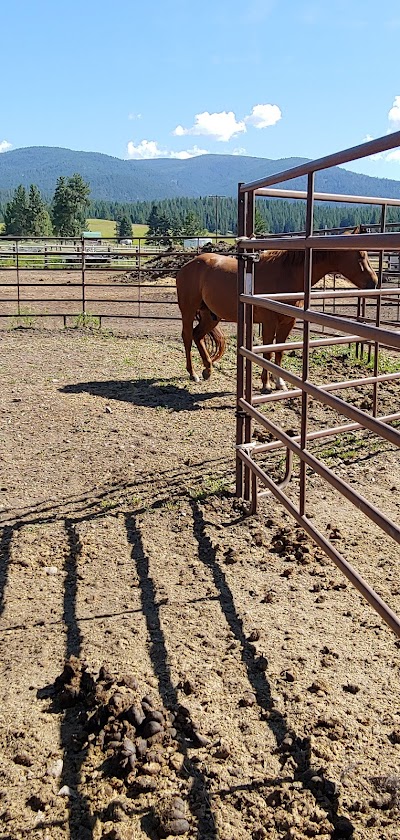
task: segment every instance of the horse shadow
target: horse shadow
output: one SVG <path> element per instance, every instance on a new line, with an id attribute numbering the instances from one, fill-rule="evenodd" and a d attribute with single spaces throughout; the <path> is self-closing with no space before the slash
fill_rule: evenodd
<path id="1" fill-rule="evenodd" d="M 232 391 L 200 392 L 192 393 L 185 387 L 180 387 L 171 382 L 161 382 L 153 377 L 135 380 L 110 380 L 83 382 L 70 384 L 58 389 L 62 393 L 71 394 L 88 393 L 109 400 L 115 400 L 127 402 L 133 405 L 147 407 L 160 407 L 175 411 L 195 411 L 201 409 L 201 404 L 218 398 L 234 396 Z M 231 408 L 231 404 L 208 406 L 214 409 L 221 410 Z"/>

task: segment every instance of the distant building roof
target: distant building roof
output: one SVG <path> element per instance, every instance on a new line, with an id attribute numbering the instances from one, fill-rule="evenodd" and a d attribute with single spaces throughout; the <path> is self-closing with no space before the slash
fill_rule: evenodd
<path id="1" fill-rule="evenodd" d="M 101 239 L 102 234 L 98 231 L 84 231 L 83 234 L 83 238 L 88 239 Z"/>
<path id="2" fill-rule="evenodd" d="M 207 244 L 212 242 L 212 239 L 203 237 L 195 237 L 191 238 L 185 238 L 183 242 L 185 248 L 189 248 L 202 247 Z"/>

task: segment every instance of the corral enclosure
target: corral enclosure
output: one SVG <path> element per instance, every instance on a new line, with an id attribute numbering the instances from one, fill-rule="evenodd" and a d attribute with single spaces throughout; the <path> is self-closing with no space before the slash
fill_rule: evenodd
<path id="1" fill-rule="evenodd" d="M 232 328 L 227 350 L 207 383 L 188 382 L 178 320 L 170 319 L 156 287 L 176 306 L 170 256 L 149 284 L 154 317 L 100 322 L 99 297 L 109 315 L 114 288 L 124 286 L 123 274 L 108 265 L 76 266 L 51 276 L 55 296 L 77 283 L 79 308 L 57 314 L 48 286 L 38 306 L 50 306 L 47 319 L 35 320 L 34 301 L 45 265 L 22 272 L 17 283 L 17 313 L 2 322 L 2 443 L 0 609 L 1 668 L 0 779 L 0 840 L 30 837 L 45 840 L 132 840 L 180 835 L 205 840 L 303 840 L 308 837 L 398 840 L 400 715 L 398 640 L 343 576 L 270 495 L 260 499 L 256 515 L 235 495 L 236 347 Z M 307 516 L 349 559 L 395 612 L 400 613 L 399 558 L 392 540 L 314 473 L 307 476 Z M 397 447 L 356 429 L 340 436 L 310 441 L 310 451 L 393 520 L 398 522 L 400 475 Z M 313 349 L 309 374 L 318 385 L 361 378 L 374 370 L 373 354 L 353 343 Z M 268 403 L 268 417 L 291 436 L 301 421 L 301 402 L 295 397 Z M 396 379 L 379 384 L 379 413 L 387 416 L 399 410 Z M 310 400 L 310 429 L 328 428 L 339 419 L 333 409 Z M 355 407 L 371 412 L 371 385 L 348 387 L 345 398 Z M 276 482 L 285 470 L 282 452 L 266 452 L 262 464 Z M 398 353 L 380 349 L 380 372 L 398 373 Z M 356 315 L 356 302 L 323 302 L 321 309 Z M 287 352 L 284 367 L 295 374 L 302 368 L 301 350 Z M 302 478 L 297 464 L 285 493 L 295 502 Z M 13 306 L 12 271 L 6 271 L 2 293 Z M 399 319 L 397 297 L 385 311 L 391 325 Z M 269 445 L 269 434 L 254 428 L 254 444 Z M 362 322 L 373 316 L 371 303 L 357 314 Z M 129 278 L 122 310 L 132 305 Z M 130 282 L 138 287 L 137 265 L 131 265 Z M 29 301 L 29 311 L 23 311 L 21 289 Z"/>

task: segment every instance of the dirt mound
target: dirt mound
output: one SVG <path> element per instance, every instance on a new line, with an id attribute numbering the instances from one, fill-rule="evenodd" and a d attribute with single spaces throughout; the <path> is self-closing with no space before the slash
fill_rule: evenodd
<path id="1" fill-rule="evenodd" d="M 230 254 L 232 255 L 236 253 L 236 245 L 230 245 L 224 242 L 219 242 L 216 244 L 209 243 L 198 249 L 193 249 L 179 250 L 172 248 L 147 260 L 141 267 L 140 272 L 138 268 L 128 272 L 122 276 L 118 275 L 115 279 L 119 282 L 139 282 L 139 279 L 146 282 L 159 280 L 167 276 L 175 276 L 179 269 L 192 259 L 199 253 L 213 253 Z"/>
<path id="2" fill-rule="evenodd" d="M 155 702 L 150 692 L 141 697 L 138 679 L 132 675 L 113 675 L 107 666 L 102 666 L 96 679 L 89 671 L 87 665 L 72 655 L 65 663 L 62 674 L 55 679 L 53 700 L 57 710 L 75 707 L 79 730 L 74 733 L 81 749 L 95 753 L 99 748 L 106 756 L 103 766 L 104 777 L 124 780 L 120 791 L 142 809 L 148 807 L 150 795 L 154 828 L 159 837 L 184 835 L 191 829 L 186 813 L 190 810 L 187 800 L 189 792 L 183 789 L 180 775 L 186 761 L 190 764 L 187 754 L 187 745 L 198 748 L 207 746 L 210 742 L 197 729 L 187 708 L 179 703 L 169 709 Z M 112 837 L 113 822 L 123 821 L 129 810 L 129 802 L 118 799 L 110 802 L 103 815 L 103 837 Z"/>

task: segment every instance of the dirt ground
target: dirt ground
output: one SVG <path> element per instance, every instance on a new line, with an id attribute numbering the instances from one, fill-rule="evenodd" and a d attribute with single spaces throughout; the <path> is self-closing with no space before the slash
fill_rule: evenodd
<path id="1" fill-rule="evenodd" d="M 0 840 L 101 840 L 140 840 L 179 835 L 204 840 L 321 839 L 396 840 L 400 837 L 400 697 L 399 644 L 394 635 L 329 561 L 268 495 L 252 517 L 234 496 L 235 364 L 233 342 L 207 383 L 188 382 L 178 324 L 163 325 L 160 333 L 137 321 L 135 336 L 74 330 L 9 329 L 1 331 L 1 451 L 0 516 L 2 524 L 0 582 Z M 399 547 L 312 475 L 308 482 L 308 513 L 395 611 L 400 612 Z M 400 464 L 396 448 L 357 434 L 335 442 L 320 442 L 313 451 L 398 523 L 400 503 Z M 313 369 L 314 378 L 360 376 L 360 369 L 344 350 L 331 359 L 323 354 Z M 269 412 L 286 429 L 298 429 L 298 403 L 275 403 Z M 385 414 L 399 409 L 398 384 L 381 386 L 380 407 Z M 335 415 L 312 405 L 311 428 L 330 424 Z M 356 405 L 369 405 L 370 391 L 345 393 Z M 264 461 L 275 476 L 282 469 L 279 455 Z M 294 500 L 299 490 L 296 471 L 288 492 Z"/>

